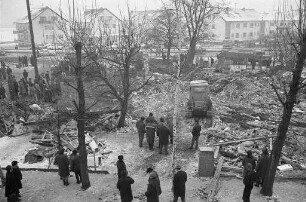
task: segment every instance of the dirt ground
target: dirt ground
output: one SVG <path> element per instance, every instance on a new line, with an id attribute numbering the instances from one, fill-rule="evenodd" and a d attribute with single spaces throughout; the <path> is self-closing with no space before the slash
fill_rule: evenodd
<path id="1" fill-rule="evenodd" d="M 97 168 L 109 171 L 109 174 L 90 174 L 91 187 L 83 192 L 73 176 L 69 178 L 70 184 L 67 188 L 63 185 L 56 172 L 23 171 L 23 188 L 21 191 L 22 197 L 22 201 L 33 202 L 63 202 L 67 201 L 80 202 L 87 201 L 91 202 L 98 201 L 108 202 L 115 201 L 120 201 L 119 191 L 116 188 L 117 177 L 115 164 L 119 154 L 123 154 L 128 168 L 129 174 L 135 181 L 132 187 L 133 193 L 135 198 L 134 201 L 145 201 L 144 193 L 146 188 L 148 177 L 145 172 L 146 168 L 149 164 L 153 164 L 161 179 L 162 193 L 160 197 L 160 202 L 167 202 L 172 200 L 171 184 L 171 155 L 166 156 L 158 154 L 156 147 L 154 152 L 148 150 L 146 142 L 143 148 L 138 148 L 138 135 L 133 131 L 132 133 L 101 133 L 100 135 L 107 147 L 112 153 L 105 155 L 101 167 Z M 201 178 L 197 176 L 197 152 L 187 150 L 188 144 L 184 144 L 179 141 L 178 148 L 181 152 L 186 154 L 182 156 L 181 162 L 183 162 L 183 170 L 186 170 L 188 174 L 188 180 L 186 185 L 187 191 L 187 201 L 200 202 L 204 200 L 203 193 L 210 183 L 211 178 Z M 48 164 L 46 159 L 42 162 L 34 164 L 23 164 L 23 151 L 34 146 L 27 142 L 30 136 L 22 136 L 13 138 L 4 137 L 0 139 L 0 152 L 1 166 L 3 167 L 13 160 L 19 160 L 21 168 L 37 167 L 46 168 Z M 287 181 L 285 182 L 276 182 L 275 187 L 275 194 L 281 197 L 281 201 L 299 202 L 303 201 L 306 196 L 305 191 L 305 186 L 300 182 L 295 182 Z M 228 178 L 223 178 L 220 184 L 220 189 L 217 198 L 220 202 L 226 202 L 241 201 L 243 186 L 242 181 L 238 179 Z M 253 202 L 265 201 L 265 197 L 261 196 L 258 188 L 254 188 L 251 197 Z M 4 190 L 0 188 L 0 202 L 5 201 L 4 194 Z M 188 137 L 180 139 L 189 143 Z M 23 145 L 19 148 L 13 147 L 12 145 Z M 154 146 L 157 147 L 157 141 Z"/>

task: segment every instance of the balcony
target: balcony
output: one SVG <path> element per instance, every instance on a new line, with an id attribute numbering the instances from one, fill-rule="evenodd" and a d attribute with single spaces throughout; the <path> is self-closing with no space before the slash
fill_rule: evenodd
<path id="1" fill-rule="evenodd" d="M 13 30 L 13 34 L 26 33 L 28 31 L 23 29 L 21 30 Z"/>

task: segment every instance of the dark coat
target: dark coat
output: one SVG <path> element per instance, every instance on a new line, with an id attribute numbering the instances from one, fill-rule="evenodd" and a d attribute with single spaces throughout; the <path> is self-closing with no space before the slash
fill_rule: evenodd
<path id="1" fill-rule="evenodd" d="M 187 173 L 184 171 L 179 170 L 174 176 L 173 183 L 173 192 L 175 196 L 181 196 L 181 197 L 185 196 L 185 190 L 186 192 L 185 184 L 187 180 Z"/>
<path id="2" fill-rule="evenodd" d="M 71 171 L 78 172 L 82 171 L 81 170 L 80 165 L 80 158 L 78 154 L 72 154 L 70 157 L 70 167 Z"/>
<path id="3" fill-rule="evenodd" d="M 173 135 L 172 134 L 169 128 L 164 125 L 160 125 L 162 126 L 159 126 L 156 133 L 159 138 L 159 141 L 160 145 L 168 145 L 169 143 L 169 137 Z"/>
<path id="4" fill-rule="evenodd" d="M 26 71 L 23 72 L 23 77 L 26 78 L 28 77 L 28 72 Z"/>
<path id="5" fill-rule="evenodd" d="M 69 170 L 69 160 L 67 155 L 63 154 L 58 154 L 55 158 L 54 164 L 57 164 L 59 168 L 59 175 L 63 178 L 67 177 L 67 175 L 68 177 L 70 173 Z"/>
<path id="6" fill-rule="evenodd" d="M 117 163 L 117 170 L 118 174 L 117 172 L 118 176 L 118 179 L 122 178 L 121 177 L 121 172 L 124 170 L 126 170 L 126 166 L 123 160 L 118 160 Z"/>
<path id="7" fill-rule="evenodd" d="M 247 164 L 250 163 L 252 165 L 252 169 L 255 169 L 256 165 L 256 159 L 252 156 L 248 157 L 250 156 L 247 156 L 243 159 L 242 164 L 244 167 L 245 170 Z"/>
<path id="8" fill-rule="evenodd" d="M 146 118 L 145 121 L 146 124 L 151 123 L 155 124 L 156 126 L 158 123 L 154 117 L 152 116 L 150 116 Z"/>
<path id="9" fill-rule="evenodd" d="M 17 181 L 17 185 L 18 189 L 21 189 L 22 187 L 22 183 L 21 182 L 22 178 L 22 174 L 20 169 L 17 165 L 16 167 L 13 167 L 13 171 L 12 171 L 15 176 Z"/>
<path id="10" fill-rule="evenodd" d="M 146 134 L 145 125 L 144 121 L 140 120 L 139 119 L 136 123 L 136 126 L 138 133 L 144 134 L 145 132 Z"/>
<path id="11" fill-rule="evenodd" d="M 17 194 L 18 190 L 17 178 L 15 174 L 12 172 L 7 172 L 6 175 L 5 193 L 5 197 L 8 197 L 13 194 Z"/>
<path id="12" fill-rule="evenodd" d="M 200 136 L 201 128 L 200 124 L 198 123 L 196 123 L 193 128 L 192 131 L 192 135 L 196 137 Z"/>
<path id="13" fill-rule="evenodd" d="M 266 174 L 269 167 L 270 161 L 269 155 L 266 155 L 264 154 L 259 158 L 258 163 L 256 169 L 257 176 L 262 178 L 263 179 L 264 179 Z"/>
<path id="14" fill-rule="evenodd" d="M 150 174 L 149 182 L 146 193 L 145 194 L 147 198 L 147 202 L 159 202 L 159 195 L 163 192 L 161 191 L 160 182 L 157 173 L 154 171 Z"/>
<path id="15" fill-rule="evenodd" d="M 152 124 L 147 124 L 146 127 L 146 134 L 147 142 L 150 144 L 154 143 L 155 134 L 156 130 L 156 126 L 155 126 Z"/>
<path id="16" fill-rule="evenodd" d="M 131 177 L 127 176 L 128 177 L 123 177 L 118 180 L 117 184 L 117 188 L 118 188 L 120 192 L 121 200 L 123 202 L 131 202 L 133 199 L 132 191 L 131 187 L 131 183 L 132 184 L 135 182 Z"/>

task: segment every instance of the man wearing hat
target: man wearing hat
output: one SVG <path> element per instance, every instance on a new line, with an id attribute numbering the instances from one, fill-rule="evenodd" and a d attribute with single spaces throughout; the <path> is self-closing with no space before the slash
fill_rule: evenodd
<path id="1" fill-rule="evenodd" d="M 17 195 L 18 190 L 17 179 L 14 173 L 11 165 L 8 165 L 6 168 L 6 175 L 5 192 L 5 197 L 7 197 L 7 201 L 20 201 L 17 196 L 18 194 Z"/>
<path id="2" fill-rule="evenodd" d="M 69 169 L 69 160 L 67 155 L 65 154 L 64 153 L 64 149 L 60 149 L 58 152 L 58 154 L 55 158 L 54 163 L 56 165 L 58 165 L 59 169 L 59 174 L 62 180 L 64 185 L 67 186 L 69 185 L 68 179 L 70 174 Z"/>
<path id="3" fill-rule="evenodd" d="M 142 116 L 136 123 L 136 127 L 139 135 L 139 147 L 142 147 L 144 136 L 144 135 L 146 132 L 144 120 L 145 120 L 145 117 Z"/>
<path id="4" fill-rule="evenodd" d="M 125 162 L 123 160 L 123 155 L 119 155 L 118 158 L 117 165 L 116 163 L 117 167 L 117 170 L 118 180 L 122 177 L 121 175 L 123 170 L 127 170 L 126 167 Z"/>
<path id="5" fill-rule="evenodd" d="M 147 187 L 147 192 L 146 190 L 145 195 L 147 198 L 147 202 L 159 202 L 159 196 L 162 192 L 160 184 L 160 181 L 158 175 L 156 171 L 154 171 L 152 167 L 148 167 L 150 168 L 147 168 L 147 172 L 149 175 L 149 179 L 148 181 L 149 183 Z"/>
<path id="6" fill-rule="evenodd" d="M 22 187 L 22 183 L 21 182 L 22 178 L 22 174 L 19 167 L 18 166 L 18 162 L 16 161 L 12 161 L 12 171 L 15 176 L 17 180 L 17 188 L 18 186 L 17 192 L 17 196 L 20 197 L 21 197 L 19 189 L 23 188 Z"/>
<path id="7" fill-rule="evenodd" d="M 257 177 L 255 186 L 263 185 L 267 171 L 268 171 L 270 163 L 270 159 L 268 150 L 265 146 L 262 150 L 262 154 L 258 161 L 256 168 L 256 171 Z"/>
<path id="8" fill-rule="evenodd" d="M 179 197 L 181 197 L 181 201 L 184 202 L 185 202 L 185 195 L 186 189 L 185 185 L 187 180 L 187 174 L 186 172 L 181 170 L 181 166 L 177 165 L 175 168 L 176 173 L 175 174 L 173 180 L 173 185 L 172 189 L 174 196 L 174 198 L 173 202 L 177 202 Z"/>

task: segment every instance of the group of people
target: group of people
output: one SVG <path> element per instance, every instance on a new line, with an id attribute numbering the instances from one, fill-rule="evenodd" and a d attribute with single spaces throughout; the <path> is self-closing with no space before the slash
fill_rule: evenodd
<path id="1" fill-rule="evenodd" d="M 18 59 L 19 65 L 24 66 L 22 67 L 27 67 L 28 65 L 28 58 L 25 54 L 24 56 L 19 56 Z M 32 65 L 32 62 L 31 63 Z"/>
<path id="2" fill-rule="evenodd" d="M 138 132 L 139 138 L 139 147 L 143 147 L 143 141 L 145 133 L 146 135 L 146 139 L 150 150 L 154 150 L 153 145 L 154 147 L 155 134 L 158 136 L 159 140 L 159 152 L 161 155 L 164 149 L 164 154 L 167 155 L 168 153 L 168 147 L 169 141 L 172 145 L 173 143 L 173 138 L 172 129 L 171 131 L 165 122 L 165 119 L 161 116 L 159 124 L 154 117 L 153 113 L 149 113 L 149 115 L 147 118 L 143 117 L 139 118 L 141 119 L 136 122 L 136 127 Z M 200 135 L 201 130 L 201 126 L 198 119 L 195 119 L 195 123 L 191 132 L 192 134 L 191 147 L 190 145 L 189 149 L 193 149 L 193 145 L 195 144 L 195 149 L 198 149 L 198 142 Z"/>
<path id="3" fill-rule="evenodd" d="M 82 182 L 81 171 L 80 157 L 79 156 L 78 151 L 77 149 L 73 150 L 72 155 L 71 153 L 70 158 L 64 153 L 64 149 L 60 149 L 57 154 L 54 161 L 54 165 L 57 165 L 59 169 L 58 168 L 58 173 L 60 177 L 60 178 L 63 182 L 64 185 L 67 186 L 70 184 L 68 180 L 70 175 L 70 171 L 73 171 L 75 175 L 76 179 L 76 183 L 79 184 Z"/>
<path id="4" fill-rule="evenodd" d="M 51 80 L 49 71 L 41 74 L 38 79 L 33 80 L 29 78 L 29 74 L 25 68 L 23 72 L 23 76 L 18 82 L 13 74 L 12 69 L 8 66 L 6 67 L 5 63 L 1 60 L 0 76 L 0 80 L 4 81 L 7 79 L 8 88 L 10 97 L 11 100 L 15 100 L 19 97 L 31 97 L 38 101 L 52 102 L 55 100 L 56 96 L 60 96 L 61 92 L 61 88 L 60 83 L 57 79 Z M 6 91 L 4 82 L 1 82 L 0 85 L 0 99 L 8 98 Z"/>
<path id="5" fill-rule="evenodd" d="M 173 137 L 172 132 L 167 125 L 166 126 L 165 120 L 162 116 L 160 119 L 160 123 L 157 122 L 153 115 L 153 113 L 149 113 L 149 115 L 147 118 L 143 117 L 141 117 L 139 121 L 136 122 L 136 126 L 139 136 L 139 147 L 143 147 L 143 141 L 145 133 L 146 135 L 146 139 L 149 146 L 149 149 L 153 151 L 154 150 L 153 145 L 154 147 L 155 133 L 159 138 L 159 153 L 162 154 L 163 149 L 166 156 L 168 154 L 168 150 L 169 138 L 171 143 L 173 143 Z"/>
<path id="6" fill-rule="evenodd" d="M 5 168 L 6 169 L 5 184 L 5 197 L 7 197 L 7 201 L 10 202 L 20 201 L 20 197 L 21 197 L 19 189 L 20 190 L 22 187 L 22 181 L 21 183 L 22 178 L 22 174 L 19 167 L 18 168 L 18 163 L 17 161 L 13 161 L 12 163 Z"/>
<path id="7" fill-rule="evenodd" d="M 245 186 L 243 193 L 243 197 L 242 198 L 244 202 L 249 202 L 250 200 L 250 195 L 254 185 L 258 187 L 263 185 L 265 180 L 268 169 L 270 164 L 270 160 L 269 153 L 267 148 L 262 148 L 262 153 L 256 164 L 256 160 L 254 156 L 253 158 L 252 151 L 250 150 L 247 151 L 247 156 L 242 160 L 242 164 L 244 168 L 243 171 L 243 182 Z"/>
<path id="8" fill-rule="evenodd" d="M 135 183 L 134 179 L 128 176 L 128 172 L 125 164 L 123 160 L 123 155 L 118 155 L 117 168 L 118 178 L 117 187 L 120 192 L 121 202 L 131 202 L 133 199 L 133 197 L 131 185 Z M 159 202 L 159 196 L 161 195 L 162 191 L 160 183 L 159 177 L 156 171 L 150 165 L 146 171 L 149 176 L 147 188 L 145 195 L 147 198 L 147 202 Z M 175 168 L 175 174 L 173 180 L 172 190 L 173 194 L 173 202 L 177 202 L 180 197 L 182 202 L 186 201 L 185 199 L 186 187 L 185 185 L 187 181 L 187 174 L 185 171 L 181 170 L 181 166 L 177 165 Z"/>

